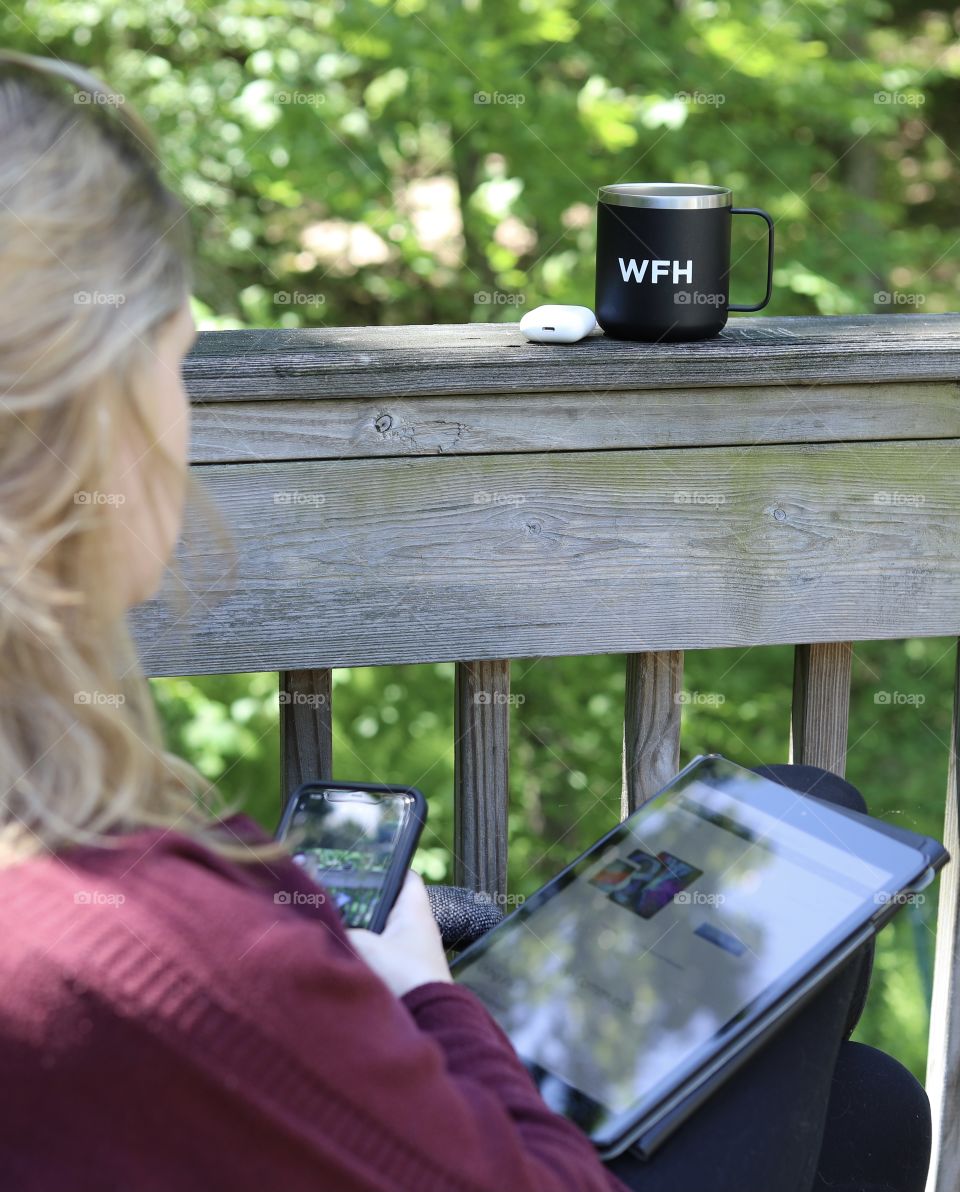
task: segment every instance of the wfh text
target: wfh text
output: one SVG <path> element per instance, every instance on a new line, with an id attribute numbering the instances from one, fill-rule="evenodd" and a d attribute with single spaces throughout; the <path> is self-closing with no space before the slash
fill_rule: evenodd
<path id="1" fill-rule="evenodd" d="M 643 259 L 638 263 L 633 257 L 626 261 L 621 256 L 618 259 L 622 276 L 624 282 L 632 280 L 639 283 L 643 282 L 649 271 L 649 281 L 656 285 L 662 277 L 667 277 L 672 272 L 672 284 L 678 284 L 681 279 L 689 283 L 693 281 L 692 271 L 693 267 L 692 259 L 688 259 L 685 264 L 677 261 Z"/>

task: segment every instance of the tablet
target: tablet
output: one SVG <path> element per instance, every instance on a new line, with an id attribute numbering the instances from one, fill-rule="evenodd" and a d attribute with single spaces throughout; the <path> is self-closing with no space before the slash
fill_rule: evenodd
<path id="1" fill-rule="evenodd" d="M 667 788 L 619 825 L 464 953 L 451 967 L 456 980 L 476 992 L 511 1040 L 548 1104 L 580 1125 L 606 1159 L 633 1145 L 648 1155 L 904 903 L 930 882 L 948 857 L 941 844 L 789 789 L 715 755 L 695 759 Z"/>

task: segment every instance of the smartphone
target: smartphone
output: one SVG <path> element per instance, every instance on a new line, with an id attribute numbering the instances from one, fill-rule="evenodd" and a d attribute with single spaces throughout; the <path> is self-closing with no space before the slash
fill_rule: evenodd
<path id="1" fill-rule="evenodd" d="M 290 846 L 294 861 L 302 866 L 313 880 L 324 886 L 340 911 L 346 925 L 381 932 L 402 885 L 426 819 L 427 806 L 424 796 L 416 787 L 313 781 L 302 784 L 289 799 L 275 836 Z"/>

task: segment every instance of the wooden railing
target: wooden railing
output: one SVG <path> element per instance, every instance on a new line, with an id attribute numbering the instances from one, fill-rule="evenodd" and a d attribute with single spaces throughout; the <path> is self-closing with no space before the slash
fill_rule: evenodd
<path id="1" fill-rule="evenodd" d="M 622 807 L 628 812 L 655 791 L 678 767 L 683 650 L 794 642 L 793 758 L 844 772 L 852 640 L 960 633 L 960 316 L 742 319 L 702 344 L 644 345 L 594 338 L 575 345 L 530 345 L 507 324 L 204 333 L 186 365 L 194 410 L 192 461 L 227 521 L 237 556 L 231 571 L 218 538 L 198 523 L 179 551 L 187 605 L 163 598 L 137 610 L 135 628 L 148 674 L 192 674 L 274 669 L 280 672 L 284 790 L 308 775 L 331 775 L 331 670 L 339 666 L 456 660 L 456 881 L 489 891 L 505 893 L 510 658 L 605 653 L 627 654 Z M 960 1185 L 960 971 L 957 956 L 960 859 L 956 761 L 960 729 L 955 707 L 946 810 L 945 843 L 958 858 L 942 877 L 928 1085 L 939 1124 L 938 1165 L 930 1186 L 952 1192 Z"/>

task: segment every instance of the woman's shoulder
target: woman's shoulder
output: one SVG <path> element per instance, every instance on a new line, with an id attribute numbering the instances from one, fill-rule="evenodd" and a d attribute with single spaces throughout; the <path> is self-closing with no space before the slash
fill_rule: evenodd
<path id="1" fill-rule="evenodd" d="M 0 870 L 0 930 L 6 943 L 0 957 L 0 978 L 6 991 L 22 991 L 21 1002 L 33 991 L 45 1005 L 84 989 L 129 1015 L 167 1011 L 190 997 L 229 1006 L 274 993 L 279 985 L 321 987 L 352 956 L 338 914 L 319 887 L 288 857 L 260 857 L 255 848 L 270 838 L 250 820 L 243 816 L 224 821 L 222 834 L 244 858 L 228 856 L 197 837 L 174 829 L 146 828 L 121 835 L 108 847 L 76 847 L 58 854 L 37 856 Z M 6 1015 L 13 1013 L 18 996 L 11 992 L 2 999 Z"/>
<path id="2" fill-rule="evenodd" d="M 261 827 L 246 815 L 235 815 L 217 822 L 203 836 L 171 827 L 145 827 L 106 836 L 102 845 L 77 845 L 57 852 L 33 855 L 20 862 L 0 868 L 0 915 L 23 915 L 35 921 L 42 908 L 55 918 L 58 911 L 81 922 L 82 907 L 97 911 L 127 907 L 131 913 L 151 907 L 173 913 L 182 905 L 185 919 L 194 920 L 198 899 L 216 915 L 218 904 L 230 903 L 238 898 L 282 905 L 291 886 L 299 890 L 315 888 L 300 868 L 286 854 L 274 855 L 263 849 L 271 840 Z"/>
<path id="3" fill-rule="evenodd" d="M 139 1141 L 103 1150 L 100 1161 L 110 1172 L 149 1160 L 160 1174 L 150 1187 L 197 1187 L 197 1176 L 179 1145 L 219 1162 L 208 1143 L 214 1126 L 229 1142 L 231 1183 L 241 1189 L 270 1184 L 268 1165 L 300 1164 L 311 1154 L 310 1178 L 327 1187 L 357 1165 L 350 1137 L 383 1145 L 383 1127 L 396 1125 L 385 1107 L 372 1114 L 371 1099 L 388 1103 L 398 1067 L 421 1081 L 443 1069 L 440 1050 L 422 1036 L 413 1016 L 352 950 L 337 913 L 324 894 L 289 857 L 238 862 L 184 833 L 152 829 L 128 834 L 111 849 L 74 849 L 59 856 L 38 857 L 0 871 L 0 1042 L 6 1079 L 0 1090 L 0 1118 L 16 1133 L 30 1129 L 38 1138 L 30 1160 L 42 1170 L 46 1150 L 58 1172 L 43 1186 L 64 1187 L 64 1154 L 78 1169 L 118 1121 L 140 1133 Z M 266 838 L 240 822 L 233 826 L 251 845 Z M 147 1096 L 150 1112 L 128 1113 L 139 1096 Z M 132 1176 L 109 1186 L 144 1186 Z M 409 1154 L 406 1126 L 400 1146 Z"/>

